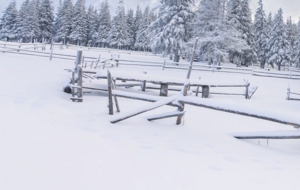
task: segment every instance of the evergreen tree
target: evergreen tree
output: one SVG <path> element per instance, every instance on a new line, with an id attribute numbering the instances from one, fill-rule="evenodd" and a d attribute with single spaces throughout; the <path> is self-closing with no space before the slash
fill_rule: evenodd
<path id="1" fill-rule="evenodd" d="M 192 0 L 161 0 L 161 4 L 158 17 L 151 25 L 151 29 L 152 33 L 151 37 L 152 45 L 151 45 L 154 50 L 164 51 L 168 54 L 172 53 L 174 56 L 174 61 L 177 62 L 179 61 L 179 57 L 183 48 L 184 44 L 187 42 L 187 38 L 189 31 L 187 31 L 187 27 L 188 23 L 193 17 L 193 12 L 192 8 L 194 1 Z"/>
<path id="2" fill-rule="evenodd" d="M 293 59 L 294 62 L 296 67 L 299 68 L 300 68 L 300 21 L 298 21 L 297 32 L 298 32 L 297 34 L 296 41 L 294 46 Z"/>
<path id="3" fill-rule="evenodd" d="M 89 6 L 89 8 L 87 14 L 87 39 L 89 46 L 92 45 L 94 45 L 96 43 L 97 35 L 97 31 L 99 27 L 98 14 L 96 10 L 95 10 L 93 6 Z"/>
<path id="4" fill-rule="evenodd" d="M 65 44 L 70 40 L 70 36 L 72 27 L 73 11 L 73 7 L 72 0 L 64 0 L 62 4 L 58 9 L 57 15 L 55 21 L 55 40 L 59 41 L 63 40 L 64 44 Z"/>
<path id="5" fill-rule="evenodd" d="M 111 29 L 111 17 L 109 7 L 107 0 L 103 2 L 102 2 L 99 13 L 99 26 L 97 34 L 97 43 L 102 47 L 106 47 L 109 45 L 108 41 L 109 33 Z"/>
<path id="6" fill-rule="evenodd" d="M 87 24 L 85 8 L 85 0 L 77 0 L 74 6 L 74 9 L 72 23 L 72 28 L 71 32 L 70 37 L 73 41 L 75 43 L 78 45 L 86 45 L 87 35 Z"/>
<path id="7" fill-rule="evenodd" d="M 145 10 L 140 21 L 136 36 L 135 48 L 139 50 L 141 49 L 145 50 L 150 48 L 149 45 L 150 45 L 149 32 L 148 28 L 151 22 L 150 11 L 150 9 L 148 5 L 145 9 Z"/>
<path id="8" fill-rule="evenodd" d="M 25 40 L 26 42 L 25 36 L 26 38 L 26 33 L 27 29 L 26 22 L 25 22 L 27 18 L 29 7 L 29 0 L 25 0 L 21 5 L 20 10 L 18 11 L 16 27 L 16 34 L 21 41 Z"/>
<path id="9" fill-rule="evenodd" d="M 142 24 L 142 12 L 138 4 L 135 14 L 135 20 L 134 18 L 135 27 L 135 37 L 134 35 L 135 42 L 136 44 L 137 38 L 137 33 L 139 32 L 140 24 Z M 135 44 L 135 49 L 137 49 L 136 46 Z"/>
<path id="10" fill-rule="evenodd" d="M 258 60 L 260 64 L 261 68 L 264 68 L 267 59 L 267 55 L 268 47 L 267 49 L 268 44 L 268 40 L 269 38 L 268 33 L 268 29 L 265 12 L 264 12 L 262 0 L 259 0 L 258 5 L 258 7 L 255 14 L 254 28 L 255 40 L 256 51 L 258 56 Z"/>
<path id="11" fill-rule="evenodd" d="M 0 38 L 5 38 L 9 41 L 11 39 L 15 39 L 17 35 L 16 33 L 17 21 L 18 12 L 16 6 L 16 2 L 17 1 L 13 0 L 8 6 L 4 12 L 2 17 L 1 20 Z"/>
<path id="12" fill-rule="evenodd" d="M 239 55 L 243 53 L 243 51 L 250 49 L 250 48 L 246 41 L 241 38 L 241 32 L 230 22 L 226 19 L 225 10 L 225 0 L 201 0 L 201 1 L 197 10 L 195 19 L 192 24 L 194 27 L 193 36 L 199 38 L 199 45 L 197 51 L 196 58 L 200 60 L 207 60 L 209 64 L 214 64 L 219 65 L 223 59 L 228 58 L 228 55 Z M 240 58 L 239 60 L 233 62 L 239 65 L 241 64 Z M 193 45 L 194 39 L 190 41 Z M 239 56 L 235 56 L 239 58 Z"/>
<path id="13" fill-rule="evenodd" d="M 291 60 L 291 56 L 290 55 L 291 49 L 290 44 L 287 39 L 286 29 L 284 24 L 282 15 L 283 13 L 282 9 L 279 9 L 274 19 L 274 21 L 273 25 L 269 42 L 269 56 L 268 63 L 274 66 L 275 63 L 278 67 L 278 70 L 281 70 L 281 66 L 284 65 L 284 66 L 290 64 Z"/>
<path id="14" fill-rule="evenodd" d="M 109 42 L 111 47 L 119 48 L 123 48 L 129 46 L 127 30 L 126 18 L 125 13 L 124 2 L 123 0 L 119 0 L 118 6 L 117 7 L 116 14 L 113 19 L 112 24 L 112 26 L 109 37 Z"/>
<path id="15" fill-rule="evenodd" d="M 254 35 L 252 31 L 251 12 L 249 6 L 249 0 L 229 0 L 228 5 L 228 12 L 227 16 L 228 20 L 241 34 L 240 38 L 246 41 L 248 45 L 251 48 L 244 49 L 242 53 L 243 54 L 237 55 L 241 57 L 242 57 L 242 64 L 245 65 L 249 65 L 252 61 L 252 63 L 257 61 L 257 57 L 255 52 L 254 39 Z M 236 55 L 232 55 L 233 57 Z"/>
<path id="16" fill-rule="evenodd" d="M 28 1 L 26 0 L 21 6 L 21 7 L 18 20 L 18 30 L 19 34 L 24 41 L 27 42 L 32 42 L 38 38 L 40 34 L 39 19 L 39 8 L 40 4 L 39 0 L 34 0 Z"/>
<path id="17" fill-rule="evenodd" d="M 40 26 L 40 34 L 42 39 L 46 39 L 47 40 L 51 39 L 54 31 L 53 27 L 54 17 L 52 2 L 51 0 L 42 0 L 40 8 L 39 18 Z"/>
<path id="18" fill-rule="evenodd" d="M 126 16 L 126 22 L 128 30 L 127 29 L 128 42 L 129 48 L 132 49 L 134 48 L 135 40 L 135 28 L 134 15 L 134 11 L 131 9 L 129 9 Z"/>

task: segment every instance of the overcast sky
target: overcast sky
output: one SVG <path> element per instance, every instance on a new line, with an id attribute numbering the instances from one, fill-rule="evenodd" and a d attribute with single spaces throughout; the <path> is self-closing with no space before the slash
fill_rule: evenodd
<path id="1" fill-rule="evenodd" d="M 284 18 L 285 20 L 288 16 L 292 16 L 293 20 L 297 22 L 300 15 L 300 0 L 263 0 L 264 8 L 267 14 L 270 12 L 275 13 L 280 8 L 282 8 L 284 13 Z M 158 5 L 160 1 L 161 0 L 124 0 L 125 5 L 126 9 L 127 9 L 131 8 L 135 10 L 138 4 L 143 8 L 147 5 L 150 5 L 150 7 L 154 7 Z M 0 8 L 1 12 L 5 9 L 10 1 L 11 0 L 0 0 Z M 251 9 L 253 14 L 255 13 L 257 6 L 257 4 L 258 0 L 250 0 Z M 86 3 L 95 5 L 96 8 L 103 0 L 86 0 Z M 110 5 L 112 8 L 116 6 L 119 0 L 108 0 Z M 16 0 L 19 6 L 25 0 Z M 54 4 L 58 4 L 59 0 L 53 0 Z M 197 3 L 201 0 L 196 0 Z M 73 0 L 74 3 L 77 0 Z M 113 16 L 114 12 L 112 12 Z"/>

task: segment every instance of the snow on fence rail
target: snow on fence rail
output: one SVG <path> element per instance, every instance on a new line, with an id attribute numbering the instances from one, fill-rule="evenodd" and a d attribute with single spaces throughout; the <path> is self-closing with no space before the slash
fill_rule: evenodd
<path id="1" fill-rule="evenodd" d="M 290 86 L 287 90 L 287 98 L 285 99 L 290 100 L 300 100 L 300 93 L 292 92 L 291 91 Z"/>

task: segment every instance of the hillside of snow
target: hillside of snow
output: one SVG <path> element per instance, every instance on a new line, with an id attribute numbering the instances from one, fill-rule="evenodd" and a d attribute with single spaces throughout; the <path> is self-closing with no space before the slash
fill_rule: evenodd
<path id="1" fill-rule="evenodd" d="M 36 190 L 92 190 L 107 189 L 154 190 L 239 189 L 297 189 L 300 170 L 300 140 L 239 140 L 234 138 L 232 134 L 241 133 L 251 134 L 260 133 L 300 133 L 291 126 L 253 118 L 186 105 L 183 125 L 175 125 L 176 118 L 172 118 L 150 122 L 145 119 L 149 116 L 177 110 L 173 107 L 165 106 L 115 124 L 109 123 L 115 116 L 108 115 L 106 92 L 94 92 L 90 94 L 84 94 L 82 104 L 70 101 L 71 95 L 63 92 L 63 87 L 68 84 L 71 74 L 64 69 L 74 69 L 74 60 L 48 59 L 50 58 L 4 53 L 0 52 L 0 116 L 0 190 L 17 190 L 21 189 Z M 265 112 L 274 112 L 295 119 L 300 111 L 300 101 L 286 101 L 286 95 L 288 86 L 295 92 L 300 92 L 299 80 L 268 78 L 242 74 L 192 71 L 192 80 L 221 84 L 241 83 L 247 80 L 259 88 L 249 101 L 242 96 L 213 95 L 207 101 L 218 104 L 226 104 L 233 108 L 251 108 Z M 122 66 L 110 68 L 112 73 L 134 77 L 144 75 L 159 79 L 184 82 L 187 70 L 173 69 L 162 69 L 158 67 L 138 67 Z M 135 110 L 141 106 L 152 104 L 148 102 L 119 98 L 121 114 Z M 141 61 L 165 61 L 162 57 L 131 52 L 131 54 L 120 54 L 120 58 Z M 84 50 L 82 55 L 103 58 L 111 56 L 109 52 Z M 53 52 L 76 55 L 76 49 L 60 50 L 56 48 Z M 150 91 L 154 95 L 158 96 L 158 91 Z"/>

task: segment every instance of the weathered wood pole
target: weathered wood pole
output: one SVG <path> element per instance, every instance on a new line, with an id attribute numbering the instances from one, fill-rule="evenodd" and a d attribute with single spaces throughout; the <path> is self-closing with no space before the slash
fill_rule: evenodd
<path id="1" fill-rule="evenodd" d="M 113 105 L 112 90 L 112 81 L 111 74 L 108 70 L 107 72 L 107 76 L 108 86 L 108 101 L 109 115 L 113 115 Z"/>
<path id="2" fill-rule="evenodd" d="M 247 83 L 246 86 L 245 95 L 245 99 L 249 99 L 249 89 L 250 83 Z"/>
<path id="3" fill-rule="evenodd" d="M 142 92 L 143 90 L 145 93 L 146 87 L 146 80 L 144 80 L 141 85 Z"/>
<path id="4" fill-rule="evenodd" d="M 166 83 L 162 83 L 160 89 L 160 96 L 168 96 L 168 84 Z"/>
<path id="5" fill-rule="evenodd" d="M 203 85 L 202 88 L 202 98 L 209 98 L 209 86 L 207 85 Z"/>
<path id="6" fill-rule="evenodd" d="M 74 88 L 75 80 L 75 73 L 73 70 L 72 75 L 72 82 L 71 80 L 72 86 L 72 91 L 71 89 L 72 93 L 72 97 L 74 98 L 75 94 L 75 86 Z"/>
<path id="7" fill-rule="evenodd" d="M 78 98 L 81 99 L 83 95 L 83 91 L 82 86 L 83 88 L 83 84 L 82 73 L 83 75 L 82 69 L 83 68 L 79 67 L 78 76 Z"/>
<path id="8" fill-rule="evenodd" d="M 194 58 L 197 46 L 198 40 L 198 38 L 196 38 L 196 41 L 194 45 L 193 52 L 191 60 L 188 71 L 185 84 L 184 85 L 182 91 L 182 95 L 185 96 L 187 95 L 187 92 L 189 88 L 189 81 L 193 65 Z M 181 115 L 177 117 L 176 125 L 177 123 L 177 125 L 181 124 L 183 115 Z M 179 103 L 181 104 L 178 109 L 179 112 L 183 112 L 184 110 L 184 103 L 182 102 Z"/>
<path id="9" fill-rule="evenodd" d="M 75 72 L 78 72 L 78 68 L 81 63 L 82 59 L 82 52 L 80 49 L 78 52 L 77 50 L 77 55 L 75 65 Z"/>

